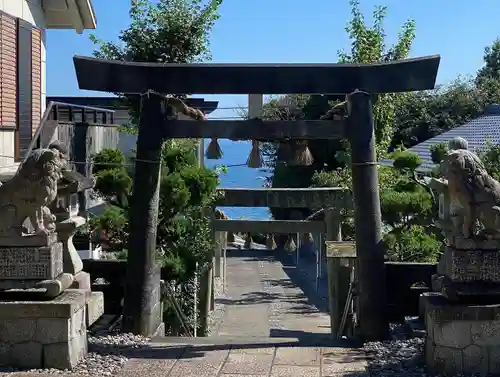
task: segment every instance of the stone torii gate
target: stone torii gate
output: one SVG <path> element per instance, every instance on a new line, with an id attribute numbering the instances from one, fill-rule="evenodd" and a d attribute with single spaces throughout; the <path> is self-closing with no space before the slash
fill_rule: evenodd
<path id="1" fill-rule="evenodd" d="M 151 332 L 152 311 L 150 303 L 155 268 L 156 226 L 158 212 L 160 163 L 154 164 L 145 161 L 160 161 L 162 146 L 165 140 L 173 138 L 217 138 L 267 140 L 348 138 L 352 151 L 352 176 L 355 219 L 357 264 L 359 288 L 359 316 L 361 337 L 366 340 L 384 339 L 388 334 L 385 292 L 384 251 L 382 247 L 381 216 L 372 111 L 372 94 L 425 90 L 434 88 L 440 57 L 436 55 L 427 57 L 371 64 L 171 64 L 113 61 L 84 57 L 74 57 L 74 63 L 80 89 L 143 95 L 148 92 L 175 94 L 291 94 L 295 93 L 316 94 L 345 94 L 347 98 L 348 120 L 298 121 L 263 121 L 258 119 L 230 121 L 209 120 L 203 121 L 189 121 L 177 120 L 171 115 L 167 99 L 163 96 L 151 94 L 143 97 L 138 139 L 135 180 L 142 183 L 134 185 L 126 292 L 125 300 L 124 327 L 126 331 L 147 334 Z"/>

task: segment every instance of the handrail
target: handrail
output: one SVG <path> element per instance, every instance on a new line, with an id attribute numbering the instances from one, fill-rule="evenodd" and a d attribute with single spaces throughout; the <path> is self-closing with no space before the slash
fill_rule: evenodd
<path id="1" fill-rule="evenodd" d="M 80 105 L 55 101 L 50 101 L 44 112 L 43 116 L 41 119 L 40 123 L 32 137 L 32 139 L 29 145 L 25 154 L 22 159 L 21 163 L 18 168 L 18 171 L 26 160 L 34 148 L 41 134 L 44 127 L 49 119 L 50 114 L 55 106 L 65 106 L 87 110 L 103 112 L 104 113 L 115 113 L 115 110 L 100 108 L 95 107 L 91 106 Z"/>

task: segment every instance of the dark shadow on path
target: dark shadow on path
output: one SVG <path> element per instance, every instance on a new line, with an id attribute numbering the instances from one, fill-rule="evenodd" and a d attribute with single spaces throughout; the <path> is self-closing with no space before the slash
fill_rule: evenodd
<path id="1" fill-rule="evenodd" d="M 273 330 L 271 337 L 266 339 L 258 338 L 253 339 L 249 337 L 240 338 L 236 337 L 196 338 L 185 338 L 183 339 L 163 337 L 154 339 L 151 345 L 143 348 L 131 350 L 125 354 L 130 358 L 159 359 L 186 359 L 202 357 L 207 352 L 218 350 L 224 350 L 235 349 L 242 350 L 249 349 L 279 347 L 283 348 L 290 347 L 329 347 L 333 348 L 338 347 L 344 348 L 349 347 L 359 347 L 360 345 L 351 341 L 341 340 L 335 340 L 326 334 L 315 334 L 298 331 L 278 330 Z M 155 343 L 161 343 L 161 345 L 155 345 Z M 166 347 L 164 343 L 170 343 Z"/>

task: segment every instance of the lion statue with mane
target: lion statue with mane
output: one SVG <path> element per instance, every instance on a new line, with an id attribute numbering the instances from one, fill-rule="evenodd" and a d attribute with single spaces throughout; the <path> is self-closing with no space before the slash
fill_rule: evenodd
<path id="1" fill-rule="evenodd" d="M 9 236 L 18 237 L 24 234 L 23 222 L 28 218 L 34 228 L 36 234 L 47 234 L 55 231 L 55 217 L 48 207 L 57 197 L 57 185 L 67 164 L 67 149 L 57 141 L 50 144 L 47 148 L 33 150 L 28 157 L 21 165 L 14 177 L 0 186 L 0 235 L 4 237 Z"/>
<path id="2" fill-rule="evenodd" d="M 500 209 L 500 183 L 489 175 L 484 164 L 476 154 L 467 149 L 457 149 L 449 151 L 441 164 L 441 170 L 447 182 L 451 201 L 456 209 L 453 215 L 453 223 L 456 230 L 460 232 L 463 237 L 468 238 L 475 236 L 478 223 L 483 226 L 482 234 L 499 239 L 500 233 L 499 221 Z"/>

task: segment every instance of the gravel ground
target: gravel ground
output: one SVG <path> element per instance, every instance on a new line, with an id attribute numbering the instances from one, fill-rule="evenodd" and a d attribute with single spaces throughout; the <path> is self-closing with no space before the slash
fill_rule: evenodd
<path id="1" fill-rule="evenodd" d="M 423 360 L 423 353 L 424 339 L 420 338 L 409 338 L 407 332 L 402 326 L 396 325 L 391 325 L 391 331 L 393 340 L 382 342 L 369 342 L 364 345 L 364 350 L 372 357 L 368 363 L 371 377 L 386 377 L 390 376 L 419 377 L 423 377 L 427 376 Z"/>
<path id="2" fill-rule="evenodd" d="M 225 312 L 225 305 L 221 303 L 216 299 L 226 298 L 223 287 L 223 279 L 217 276 L 214 280 L 214 286 L 213 284 L 214 291 L 214 295 L 215 301 L 214 310 L 209 313 L 208 322 L 208 334 L 211 336 L 217 336 L 220 329 L 223 323 L 224 316 Z"/>

